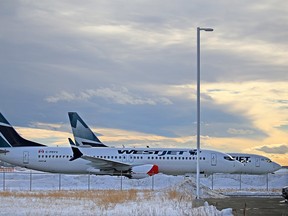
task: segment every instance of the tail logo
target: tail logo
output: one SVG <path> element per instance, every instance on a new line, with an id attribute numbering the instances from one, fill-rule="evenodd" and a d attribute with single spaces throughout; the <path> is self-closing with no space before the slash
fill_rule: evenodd
<path id="1" fill-rule="evenodd" d="M 0 131 L 0 147 L 5 147 L 3 148 L 7 147 L 11 147 L 11 146 L 7 140 L 6 139 Z"/>

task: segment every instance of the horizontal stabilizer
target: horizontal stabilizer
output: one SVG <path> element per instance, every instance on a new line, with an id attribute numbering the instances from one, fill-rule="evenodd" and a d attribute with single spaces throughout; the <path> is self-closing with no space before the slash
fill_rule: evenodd
<path id="1" fill-rule="evenodd" d="M 0 148 L 0 154 L 4 154 L 10 152 L 7 150 L 1 150 Z"/>

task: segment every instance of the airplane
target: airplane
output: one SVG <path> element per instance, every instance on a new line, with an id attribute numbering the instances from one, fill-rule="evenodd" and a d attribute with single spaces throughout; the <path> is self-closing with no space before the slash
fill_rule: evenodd
<path id="1" fill-rule="evenodd" d="M 242 163 L 243 163 L 244 167 L 239 171 L 235 173 L 244 174 L 254 174 L 259 175 L 264 174 L 273 173 L 278 170 L 281 169 L 282 166 L 277 163 L 272 161 L 272 160 L 267 157 L 260 155 L 254 154 L 234 153 L 227 153 L 230 155 L 236 160 Z"/>
<path id="2" fill-rule="evenodd" d="M 175 152 L 170 153 L 171 149 L 159 148 L 157 149 L 151 148 L 147 146 L 147 148 L 126 148 L 123 146 L 118 152 L 124 153 L 130 156 L 130 160 L 137 159 L 137 156 L 143 152 L 143 154 L 150 154 L 152 160 L 156 160 L 157 165 L 161 164 L 160 168 L 160 172 L 165 174 L 180 175 L 184 174 L 183 170 L 179 170 L 180 174 L 175 170 L 170 172 L 168 168 L 166 168 L 165 164 L 167 161 L 161 161 L 161 158 L 165 160 L 165 152 L 167 152 L 166 156 L 173 155 L 177 155 L 177 150 L 180 155 L 186 156 L 183 153 L 188 151 L 191 157 L 178 157 L 180 158 L 175 157 L 174 160 L 191 160 L 195 162 L 191 168 L 191 171 L 184 173 L 195 173 L 196 169 L 197 149 L 173 149 Z M 83 120 L 76 112 L 69 112 L 68 114 L 73 134 L 75 140 L 75 144 L 70 138 L 69 141 L 72 147 L 73 145 L 75 150 L 77 147 L 78 149 L 85 147 L 101 147 L 112 148 L 103 144 L 99 139 L 92 131 Z M 211 162 L 210 166 L 216 166 L 217 162 L 217 155 L 210 150 L 205 150 L 201 150 L 201 154 L 204 151 L 212 155 L 208 155 L 208 158 L 210 158 Z M 231 157 L 226 154 L 223 158 L 225 160 L 231 161 Z M 211 173 L 208 171 L 204 171 L 200 173 Z M 239 170 L 239 167 L 244 167 L 240 165 L 237 169 Z M 101 151 L 106 149 L 105 148 L 101 149 Z M 208 163 L 204 166 L 209 166 Z M 79 150 L 80 154 L 83 153 Z M 200 154 L 200 158 L 203 160 Z M 156 157 L 158 156 L 164 156 L 162 157 Z M 233 166 L 235 167 L 240 164 Z M 225 173 L 226 171 L 221 170 Z"/>
<path id="3" fill-rule="evenodd" d="M 238 153 L 227 153 L 230 155 L 236 160 L 243 164 L 242 168 L 233 173 L 242 174 L 263 174 L 272 173 L 280 169 L 281 165 L 271 161 L 270 159 L 261 155 L 252 154 Z M 95 147 L 99 146 L 106 147 L 96 136 L 79 115 L 75 112 L 69 112 L 68 114 L 74 138 L 77 146 L 82 147 L 86 146 Z"/>
<path id="4" fill-rule="evenodd" d="M 73 145 L 70 147 L 52 147 L 25 139 L 19 135 L 0 112 L 0 160 L 7 162 L 14 165 L 30 169 L 53 173 L 74 174 L 84 174 L 107 175 L 125 176 L 131 179 L 141 179 L 159 173 L 171 175 L 185 175 L 196 172 L 196 164 L 197 152 L 195 149 L 173 148 L 114 148 L 98 146 L 100 147 L 84 147 Z M 201 149 L 199 157 L 200 159 L 200 171 L 205 174 L 218 173 L 230 173 L 237 172 L 243 165 L 234 159 L 229 155 L 221 152 Z M 76 125 L 84 123 L 77 118 Z M 99 143 L 100 140 L 95 140 Z"/>

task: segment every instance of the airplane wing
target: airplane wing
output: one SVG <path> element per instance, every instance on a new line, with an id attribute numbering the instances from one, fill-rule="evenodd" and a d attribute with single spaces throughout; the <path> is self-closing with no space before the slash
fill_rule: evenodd
<path id="1" fill-rule="evenodd" d="M 4 154 L 10 152 L 7 150 L 1 150 L 0 148 L 0 154 Z"/>
<path id="2" fill-rule="evenodd" d="M 131 164 L 127 163 L 120 162 L 107 159 L 92 157 L 93 156 L 83 155 L 83 154 L 71 139 L 69 137 L 69 141 L 73 152 L 73 157 L 69 160 L 71 161 L 81 158 L 83 159 L 91 162 L 91 167 L 99 169 L 110 169 L 125 170 L 129 170 L 132 166 Z"/>
<path id="3" fill-rule="evenodd" d="M 91 165 L 96 168 L 101 169 L 112 169 L 123 170 L 127 170 L 131 168 L 132 166 L 130 164 L 126 163 L 119 162 L 105 159 L 92 157 L 90 156 L 84 155 L 80 158 L 90 161 L 92 163 Z"/>

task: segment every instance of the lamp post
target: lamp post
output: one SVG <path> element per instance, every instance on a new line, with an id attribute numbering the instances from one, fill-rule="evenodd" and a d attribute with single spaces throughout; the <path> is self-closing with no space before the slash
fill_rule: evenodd
<path id="1" fill-rule="evenodd" d="M 200 32 L 201 30 L 206 31 L 213 31 L 213 29 L 211 28 L 205 28 L 197 27 L 197 161 L 196 180 L 196 199 L 200 199 L 199 191 L 200 173 L 199 159 L 200 151 Z"/>

